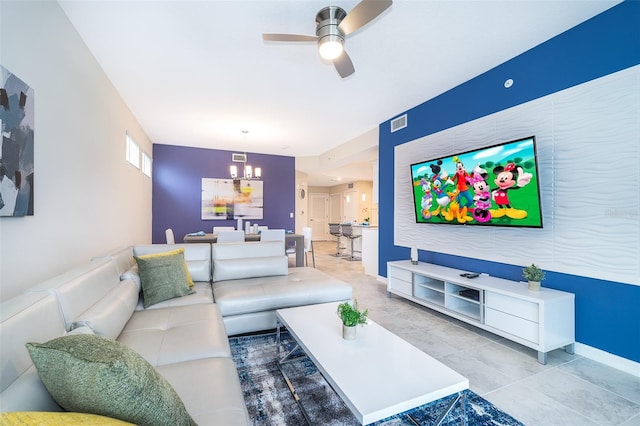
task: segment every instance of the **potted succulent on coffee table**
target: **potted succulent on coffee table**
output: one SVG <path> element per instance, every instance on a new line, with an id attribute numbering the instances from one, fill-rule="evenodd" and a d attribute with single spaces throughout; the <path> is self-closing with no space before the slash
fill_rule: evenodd
<path id="1" fill-rule="evenodd" d="M 353 340 L 356 336 L 356 325 L 365 325 L 367 321 L 368 309 L 361 311 L 359 310 L 357 300 L 354 300 L 353 303 L 346 302 L 342 303 L 338 306 L 337 312 L 343 323 L 343 338 L 347 340 Z"/>
<path id="2" fill-rule="evenodd" d="M 545 278 L 545 272 L 539 268 L 539 267 L 532 263 L 530 266 L 523 268 L 523 274 L 524 278 L 528 280 L 528 286 L 529 290 L 540 290 L 540 282 Z"/>

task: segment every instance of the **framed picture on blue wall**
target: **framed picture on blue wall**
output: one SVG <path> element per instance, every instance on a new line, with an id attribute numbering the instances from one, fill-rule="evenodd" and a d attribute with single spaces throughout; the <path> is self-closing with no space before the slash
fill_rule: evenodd
<path id="1" fill-rule="evenodd" d="M 201 215 L 201 220 L 217 220 L 246 219 L 259 220 L 263 219 L 264 202 L 263 191 L 263 180 L 202 178 Z"/>

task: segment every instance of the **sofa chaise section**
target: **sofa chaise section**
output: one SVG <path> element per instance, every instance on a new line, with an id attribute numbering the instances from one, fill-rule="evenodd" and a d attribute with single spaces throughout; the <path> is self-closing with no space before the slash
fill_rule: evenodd
<path id="1" fill-rule="evenodd" d="M 169 382 L 180 396 L 191 416 L 199 426 L 230 426 L 251 424 L 241 389 L 237 370 L 233 360 L 227 357 L 219 357 L 215 358 L 207 358 L 161 365 L 154 368 Z"/>
<path id="2" fill-rule="evenodd" d="M 276 328 L 276 310 L 296 306 L 349 300 L 352 296 L 352 286 L 315 268 L 304 267 L 288 268 L 288 262 L 282 242 L 273 242 L 255 242 L 216 244 L 212 245 L 213 277 L 213 295 L 223 317 L 227 333 L 232 335 Z"/>

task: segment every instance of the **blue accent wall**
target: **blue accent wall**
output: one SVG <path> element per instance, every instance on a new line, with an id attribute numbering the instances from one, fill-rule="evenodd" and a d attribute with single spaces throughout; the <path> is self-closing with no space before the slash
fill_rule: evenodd
<path id="1" fill-rule="evenodd" d="M 604 76 L 640 64 L 640 2 L 626 1 L 526 52 L 410 110 L 410 122 L 408 127 L 392 134 L 389 121 L 379 124 L 379 274 L 386 277 L 386 261 L 410 258 L 409 249 L 393 245 L 394 179 L 394 147 L 410 141 Z M 574 293 L 576 297 L 576 341 L 640 363 L 640 317 L 637 307 L 640 300 L 640 286 L 552 272 L 548 272 L 548 282 L 557 283 L 555 288 Z M 521 267 L 473 259 L 464 259 L 466 269 L 486 272 L 493 276 L 521 281 Z M 449 266 L 460 264 L 460 257 L 434 252 L 419 251 L 419 258 L 423 261 Z M 517 82 L 508 90 L 504 90 L 503 83 L 510 78 Z"/>
<path id="2" fill-rule="evenodd" d="M 165 229 L 172 228 L 177 242 L 181 242 L 185 233 L 201 231 L 212 232 L 213 226 L 236 226 L 236 220 L 201 220 L 201 190 L 202 178 L 228 178 L 232 151 L 154 144 L 153 149 L 152 208 L 152 243 L 161 243 L 165 241 Z M 264 197 L 264 219 L 254 221 L 261 225 L 289 230 L 295 230 L 295 219 L 290 217 L 290 212 L 295 212 L 295 157 L 248 153 L 249 164 L 262 168 Z"/>

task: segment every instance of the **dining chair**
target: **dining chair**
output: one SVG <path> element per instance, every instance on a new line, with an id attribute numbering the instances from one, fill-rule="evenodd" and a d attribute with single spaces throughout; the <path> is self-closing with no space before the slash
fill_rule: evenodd
<path id="1" fill-rule="evenodd" d="M 169 228 L 165 230 L 166 242 L 168 244 L 175 244 L 175 239 L 174 234 L 172 228 Z"/>
<path id="2" fill-rule="evenodd" d="M 214 234 L 218 234 L 221 231 L 231 231 L 235 230 L 235 228 L 231 226 L 214 226 L 213 228 L 213 232 Z"/>
<path id="3" fill-rule="evenodd" d="M 245 242 L 245 235 L 244 231 L 238 230 L 223 230 L 217 233 L 217 243 Z"/>
<path id="4" fill-rule="evenodd" d="M 312 255 L 312 264 L 315 269 L 315 256 L 313 248 L 312 233 L 312 227 L 302 227 L 302 231 L 304 238 L 304 247 L 306 266 L 308 266 L 308 253 L 310 252 Z"/>
<path id="5" fill-rule="evenodd" d="M 291 247 L 287 245 L 285 234 L 285 229 L 268 229 L 260 232 L 260 241 L 282 241 L 285 246 L 285 252 L 287 256 L 296 253 L 295 246 Z"/>
<path id="6" fill-rule="evenodd" d="M 260 232 L 260 241 L 285 241 L 285 229 L 265 229 Z"/>

